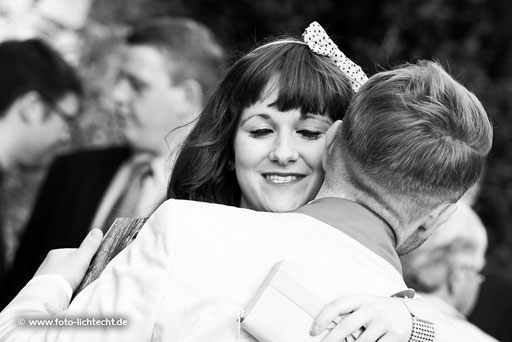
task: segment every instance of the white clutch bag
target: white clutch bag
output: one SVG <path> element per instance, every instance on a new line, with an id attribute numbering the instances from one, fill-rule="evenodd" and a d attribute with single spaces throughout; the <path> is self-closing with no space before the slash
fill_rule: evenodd
<path id="1" fill-rule="evenodd" d="M 328 301 L 319 298 L 324 298 L 329 291 L 319 282 L 295 264 L 287 261 L 282 261 L 273 266 L 273 267 L 253 298 L 239 317 L 241 327 L 260 342 L 307 342 L 320 341 L 329 332 L 325 331 L 314 337 L 310 336 L 310 329 L 315 318 Z M 361 330 L 344 340 L 348 342 L 353 341 L 361 334 Z M 337 323 L 333 321 L 332 328 Z"/>

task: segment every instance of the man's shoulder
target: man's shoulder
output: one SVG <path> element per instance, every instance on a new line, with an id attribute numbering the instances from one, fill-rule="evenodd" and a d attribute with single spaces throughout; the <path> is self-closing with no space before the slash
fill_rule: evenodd
<path id="1" fill-rule="evenodd" d="M 169 199 L 161 205 L 161 209 L 165 208 L 183 213 L 187 213 L 189 210 L 206 215 L 213 214 L 211 215 L 226 213 L 232 215 L 238 215 L 246 217 L 254 216 L 257 217 L 264 217 L 272 219 L 279 219 L 280 217 L 284 217 L 302 215 L 297 213 L 275 213 L 259 211 L 222 204 L 213 203 L 189 200 L 175 199 Z"/>
<path id="2" fill-rule="evenodd" d="M 91 184 L 85 180 L 94 180 L 93 182 L 105 180 L 110 180 L 111 178 L 119 168 L 130 156 L 131 152 L 128 148 L 122 147 L 110 147 L 112 148 L 93 149 L 73 152 L 56 158 L 49 168 L 44 184 L 62 184 L 67 182 Z M 47 185 L 52 187 L 55 185 Z"/>
<path id="3" fill-rule="evenodd" d="M 205 231 L 204 235 L 212 235 L 231 232 L 233 236 L 252 234 L 257 234 L 261 236 L 272 236 L 276 237 L 280 235 L 288 236 L 289 232 L 299 227 L 303 230 L 308 231 L 319 229 L 332 229 L 331 227 L 320 221 L 308 216 L 298 213 L 275 213 L 258 211 L 220 204 L 186 200 L 169 199 L 158 208 L 154 214 L 161 221 L 171 223 L 174 231 L 186 231 L 193 226 L 195 231 Z"/>
<path id="4" fill-rule="evenodd" d="M 344 286 L 350 289 L 388 295 L 402 290 L 405 286 L 399 273 L 378 256 L 351 238 L 326 223 L 301 213 L 267 213 L 215 204 L 178 200 L 167 200 L 148 221 L 149 232 L 145 234 L 155 243 L 165 241 L 169 246 L 166 250 L 172 251 L 173 258 L 182 265 L 183 271 L 196 270 L 207 260 L 216 259 L 220 263 L 210 268 L 220 272 L 232 262 L 245 265 L 241 274 L 254 275 L 256 269 L 265 275 L 272 265 L 281 260 L 290 260 L 300 265 L 325 264 L 337 269 L 338 274 L 351 274 L 349 278 L 342 277 Z M 194 258 L 187 258 L 191 253 L 196 253 Z"/>
<path id="5" fill-rule="evenodd" d="M 260 216 L 268 215 L 268 213 L 253 211 L 255 210 L 245 209 L 237 207 L 214 203 L 195 201 L 191 200 L 169 199 L 162 204 L 157 211 L 173 212 L 173 215 L 177 215 L 181 218 L 193 220 L 202 219 L 213 216 L 219 217 L 227 214 L 230 217 L 237 216 L 254 216 L 252 215 Z"/>
<path id="6" fill-rule="evenodd" d="M 84 171 L 92 168 L 111 169 L 117 169 L 123 162 L 129 158 L 132 153 L 130 149 L 125 147 L 110 147 L 106 148 L 100 148 L 77 151 L 63 155 L 55 159 L 49 169 L 49 174 L 60 173 L 66 174 L 70 172 L 69 170 L 80 170 Z"/>

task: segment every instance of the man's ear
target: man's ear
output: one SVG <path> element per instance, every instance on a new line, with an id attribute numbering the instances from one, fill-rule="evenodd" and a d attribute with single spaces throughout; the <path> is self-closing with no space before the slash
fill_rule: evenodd
<path id="1" fill-rule="evenodd" d="M 332 125 L 327 131 L 325 134 L 325 144 L 324 149 L 322 152 L 322 166 L 326 171 L 327 169 L 327 161 L 329 157 L 330 151 L 333 146 L 335 141 L 336 141 L 336 135 L 339 134 L 339 130 L 340 130 L 343 123 L 341 120 L 336 120 Z"/>
<path id="2" fill-rule="evenodd" d="M 45 106 L 43 101 L 41 97 L 38 93 L 34 91 L 30 91 L 21 96 L 16 100 L 16 104 L 20 118 L 24 123 L 29 124 L 38 124 L 44 120 L 45 114 Z"/>
<path id="3" fill-rule="evenodd" d="M 185 98 L 192 108 L 203 108 L 204 94 L 202 88 L 198 81 L 191 79 L 185 79 L 180 85 L 183 89 Z"/>
<path id="4" fill-rule="evenodd" d="M 326 134 L 325 145 L 322 154 L 322 165 L 324 170 L 328 169 L 327 168 L 327 159 L 329 158 L 330 150 L 332 147 L 335 141 L 335 139 L 338 133 L 341 128 L 342 122 L 341 120 L 336 120 L 327 131 Z"/>
<path id="5" fill-rule="evenodd" d="M 336 120 L 327 131 L 326 134 L 326 147 L 328 148 L 334 143 L 336 136 L 337 135 L 342 124 L 342 120 Z"/>
<path id="6" fill-rule="evenodd" d="M 457 203 L 444 203 L 440 205 L 429 214 L 427 218 L 422 225 L 426 231 L 431 231 L 435 229 L 447 221 L 457 209 Z"/>

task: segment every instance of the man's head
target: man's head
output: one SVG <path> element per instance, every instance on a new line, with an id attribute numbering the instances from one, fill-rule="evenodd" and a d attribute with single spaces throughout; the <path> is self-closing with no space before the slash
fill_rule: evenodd
<path id="1" fill-rule="evenodd" d="M 2 145 L 0 155 L 0 162 L 5 168 L 13 165 L 30 166 L 37 166 L 45 162 L 53 156 L 56 150 L 70 139 L 68 122 L 79 113 L 79 100 L 82 93 L 81 83 L 73 68 L 67 64 L 57 52 L 41 41 L 36 39 L 21 41 L 6 41 L 0 44 L 0 125 Z"/>
<path id="2" fill-rule="evenodd" d="M 162 18 L 142 24 L 134 29 L 128 36 L 121 55 L 120 71 L 118 81 L 113 94 L 128 142 L 136 150 L 159 154 L 167 152 L 165 137 L 169 132 L 190 122 L 199 114 L 205 101 L 222 70 L 224 62 L 224 52 L 209 29 L 191 19 L 183 18 Z"/>
<path id="3" fill-rule="evenodd" d="M 326 178 L 325 186 L 339 189 L 345 197 L 361 203 L 380 215 L 395 231 L 397 252 L 404 254 L 418 246 L 430 235 L 431 230 L 447 219 L 454 209 L 454 204 L 478 178 L 492 143 L 492 127 L 485 111 L 476 97 L 444 71 L 440 65 L 426 61 L 421 61 L 416 64 L 408 64 L 391 71 L 381 72 L 370 78 L 354 97 L 341 126 L 335 125 L 329 134 L 325 158 Z"/>
<path id="4" fill-rule="evenodd" d="M 437 295 L 453 306 L 462 313 L 467 315 L 474 306 L 478 293 L 482 277 L 479 273 L 485 265 L 485 252 L 487 245 L 487 237 L 485 228 L 476 213 L 468 206 L 460 202 L 457 209 L 447 222 L 441 225 L 423 245 L 402 258 L 404 268 L 405 280 L 409 286 L 421 292 Z"/>

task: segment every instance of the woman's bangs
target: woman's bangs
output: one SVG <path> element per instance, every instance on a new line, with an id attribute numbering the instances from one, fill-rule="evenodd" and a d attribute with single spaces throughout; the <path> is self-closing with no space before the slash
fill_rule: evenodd
<path id="1" fill-rule="evenodd" d="M 233 93 L 233 97 L 240 109 L 247 108 L 266 96 L 265 91 L 267 87 L 278 72 L 278 70 L 272 62 L 263 58 L 247 58 L 247 60 L 241 61 L 240 66 L 241 71 L 234 80 L 234 83 L 232 89 Z"/>
<path id="2" fill-rule="evenodd" d="M 251 53 L 242 58 L 239 62 L 237 76 L 233 78 L 233 95 L 241 109 L 248 107 L 270 95 L 274 90 L 278 89 L 277 99 L 271 105 L 280 111 L 299 110 L 302 115 L 313 114 L 328 116 L 334 121 L 342 118 L 350 100 L 352 93 L 348 79 L 331 61 L 321 58 L 310 51 L 308 47 L 301 44 L 290 43 L 259 48 L 256 54 Z"/>
<path id="3" fill-rule="evenodd" d="M 340 73 L 333 74 L 332 70 L 326 69 L 319 59 L 306 48 L 299 46 L 284 59 L 278 77 L 279 94 L 277 99 L 273 104 L 281 111 L 286 111 L 295 109 L 300 111 L 302 115 L 311 114 L 316 114 L 324 116 L 329 116 L 334 120 L 338 119 L 344 112 L 348 103 L 346 93 L 341 89 L 345 89 L 346 77 Z"/>
<path id="4" fill-rule="evenodd" d="M 330 100 L 323 80 L 319 77 L 318 73 L 312 73 L 311 69 L 299 68 L 286 65 L 278 76 L 277 85 L 279 89 L 278 96 L 275 102 L 271 104 L 281 111 L 300 110 L 302 115 L 313 114 L 325 115 L 327 111 L 327 107 L 326 103 Z"/>

